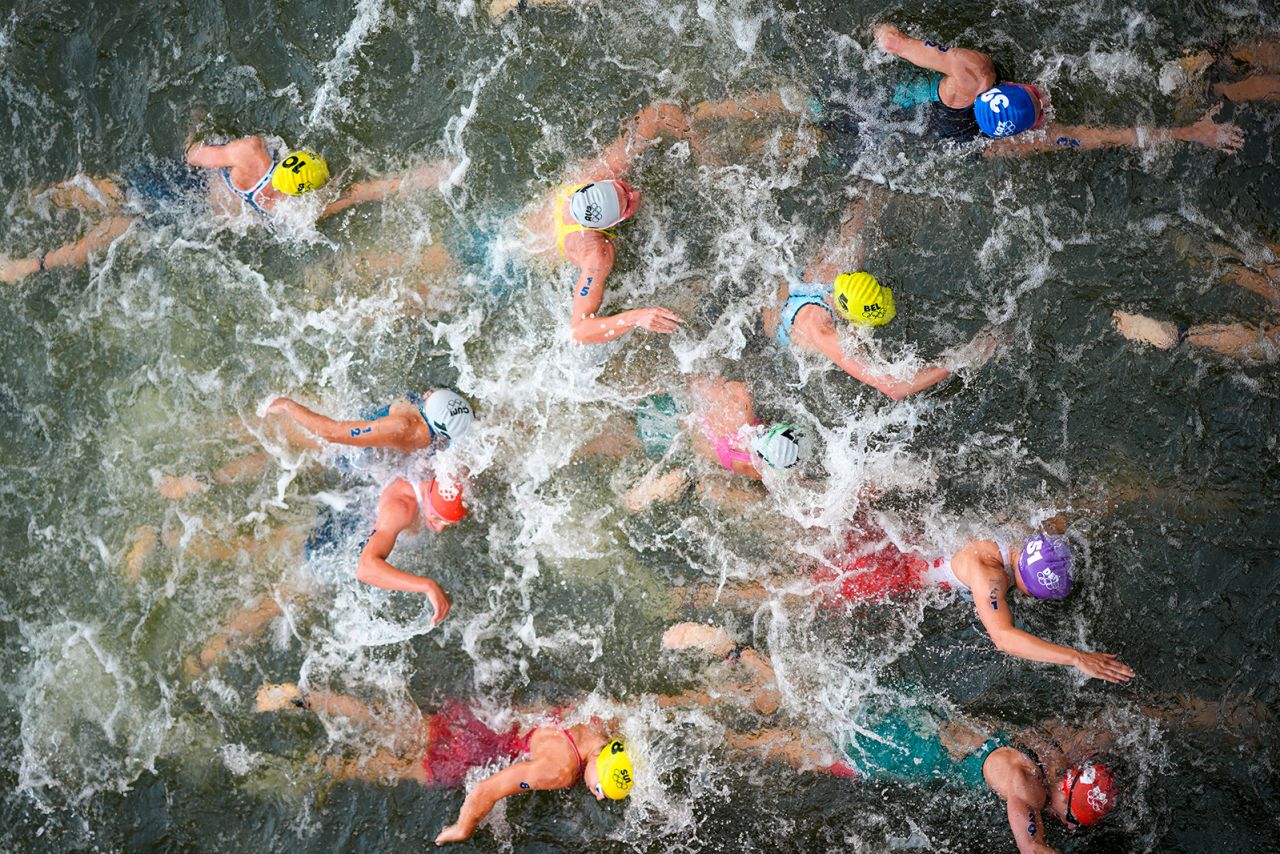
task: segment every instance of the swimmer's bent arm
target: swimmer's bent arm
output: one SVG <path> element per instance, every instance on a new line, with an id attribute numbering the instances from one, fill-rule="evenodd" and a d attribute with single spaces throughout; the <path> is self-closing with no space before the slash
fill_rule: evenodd
<path id="1" fill-rule="evenodd" d="M 197 143 L 189 147 L 186 152 L 186 160 L 192 167 L 213 169 L 234 166 L 247 155 L 251 155 L 265 149 L 263 142 L 257 137 L 247 137 L 219 145 L 212 145 Z"/>
<path id="2" fill-rule="evenodd" d="M 893 25 L 881 24 L 875 28 L 876 43 L 887 53 L 904 59 L 919 67 L 935 70 L 949 76 L 984 71 L 991 68 L 991 59 L 981 52 L 960 48 L 947 48 L 936 43 L 912 38 L 904 34 Z"/>
<path id="3" fill-rule="evenodd" d="M 471 837 L 479 823 L 486 817 L 496 803 L 503 798 L 525 791 L 563 788 L 560 777 L 554 764 L 538 758 L 518 762 L 478 783 L 466 796 L 457 821 L 443 829 L 434 842 L 438 845 L 467 840 Z"/>
<path id="4" fill-rule="evenodd" d="M 980 588 L 989 586 L 984 584 L 974 588 L 974 604 L 984 628 L 997 648 L 1003 653 L 1027 660 L 1074 667 L 1089 676 L 1114 683 L 1126 681 L 1134 675 L 1133 671 L 1118 661 L 1114 654 L 1086 652 L 1044 640 L 1015 626 L 1002 581 L 990 584 L 984 597 Z"/>
<path id="5" fill-rule="evenodd" d="M 298 403 L 287 398 L 278 398 L 268 408 L 267 412 L 285 415 L 312 434 L 328 442 L 363 447 L 397 447 L 407 440 L 415 427 L 407 417 L 391 415 L 372 421 L 337 421 L 317 413 Z"/>
<path id="6" fill-rule="evenodd" d="M 845 353 L 833 329 L 830 333 L 812 337 L 805 336 L 815 349 L 825 355 L 852 377 L 878 390 L 893 400 L 897 401 L 934 385 L 947 378 L 951 372 L 942 366 L 929 366 L 920 370 L 912 377 L 904 380 L 872 372 L 862 361 L 852 358 Z"/>
<path id="7" fill-rule="evenodd" d="M 682 321 L 680 317 L 660 306 L 629 310 L 607 317 L 595 317 L 603 302 L 604 284 L 613 267 L 616 252 L 611 244 L 605 243 L 585 259 L 574 287 L 571 327 L 574 341 L 584 344 L 596 344 L 611 341 L 636 328 L 667 334 L 674 332 Z"/>
<path id="8" fill-rule="evenodd" d="M 1007 799 L 1006 804 L 1008 821 L 1020 854 L 1052 854 L 1056 850 L 1047 845 L 1044 837 L 1045 829 L 1041 811 L 1029 804 L 1019 796 L 1014 795 Z"/>
<path id="9" fill-rule="evenodd" d="M 385 493 L 380 502 L 376 527 L 363 548 L 357 564 L 356 576 L 359 581 L 384 589 L 425 594 L 434 611 L 433 626 L 444 620 L 450 610 L 451 602 L 439 584 L 432 579 L 402 571 L 391 565 L 387 560 L 395 546 L 399 534 L 412 523 L 418 511 L 416 501 Z"/>

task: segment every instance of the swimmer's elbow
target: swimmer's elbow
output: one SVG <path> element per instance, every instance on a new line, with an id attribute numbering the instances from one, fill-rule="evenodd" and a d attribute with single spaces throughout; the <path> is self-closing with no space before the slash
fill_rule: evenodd
<path id="1" fill-rule="evenodd" d="M 367 552 L 362 554 L 358 561 L 356 571 L 356 577 L 358 581 L 373 586 L 381 586 L 382 574 L 380 564 L 385 563 L 382 559 L 371 553 Z"/>

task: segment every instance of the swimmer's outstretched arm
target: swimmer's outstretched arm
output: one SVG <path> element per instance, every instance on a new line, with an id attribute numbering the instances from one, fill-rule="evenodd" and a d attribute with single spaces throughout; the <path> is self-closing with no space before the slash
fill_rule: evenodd
<path id="1" fill-rule="evenodd" d="M 1015 627 L 1011 610 L 1006 599 L 1004 571 L 999 569 L 1000 577 L 990 583 L 984 596 L 976 586 L 974 590 L 974 604 L 981 622 L 995 645 L 1001 652 L 1028 660 L 1074 667 L 1085 675 L 1113 683 L 1128 681 L 1136 673 L 1113 654 L 1082 651 L 1050 642 Z"/>
<path id="2" fill-rule="evenodd" d="M 539 756 L 529 760 L 518 762 L 478 783 L 466 796 L 457 821 L 443 829 L 434 841 L 438 845 L 464 841 L 470 838 L 478 825 L 489 813 L 497 802 L 503 798 L 533 790 L 549 790 L 562 788 L 563 769 L 553 762 Z"/>
<path id="3" fill-rule="evenodd" d="M 363 447 L 398 447 L 404 444 L 412 434 L 415 425 L 405 416 L 390 415 L 373 421 L 337 421 L 321 415 L 290 399 L 278 398 L 269 405 L 266 413 L 284 415 L 312 434 L 328 442 Z"/>
<path id="4" fill-rule="evenodd" d="M 356 575 L 358 581 L 385 589 L 425 594 L 434 611 L 432 626 L 437 625 L 446 618 L 452 604 L 439 584 L 432 579 L 405 572 L 391 565 L 387 560 L 395 546 L 399 534 L 415 522 L 419 510 L 416 501 L 399 490 L 385 489 L 380 500 L 376 526 L 365 545 L 358 560 Z"/>
<path id="5" fill-rule="evenodd" d="M 1149 148 L 1162 143 L 1174 141 L 1195 143 L 1231 154 L 1238 152 L 1244 146 L 1244 133 L 1233 123 L 1216 124 L 1213 119 L 1222 106 L 1218 103 L 1193 124 L 1176 128 L 1095 128 L 1083 126 L 1066 126 L 1051 124 L 1039 131 L 1026 132 L 1017 136 L 993 141 L 985 150 L 986 156 L 1001 157 L 1023 156 L 1035 153 L 1066 150 L 1091 150 L 1114 147 Z"/>
<path id="6" fill-rule="evenodd" d="M 674 332 L 682 321 L 679 316 L 662 307 L 651 307 L 629 310 L 607 317 L 596 317 L 603 301 L 604 284 L 614 265 L 616 250 L 609 242 L 592 235 L 593 243 L 583 248 L 574 250 L 571 259 L 581 264 L 581 271 L 575 286 L 572 310 L 572 335 L 575 341 L 585 344 L 605 343 L 637 328 L 667 334 Z"/>
<path id="7" fill-rule="evenodd" d="M 448 177 L 455 166 L 454 162 L 446 159 L 398 176 L 355 183 L 344 189 L 336 200 L 327 205 L 319 215 L 319 219 L 326 218 L 358 204 L 382 200 L 393 194 L 430 189 L 438 189 Z"/>

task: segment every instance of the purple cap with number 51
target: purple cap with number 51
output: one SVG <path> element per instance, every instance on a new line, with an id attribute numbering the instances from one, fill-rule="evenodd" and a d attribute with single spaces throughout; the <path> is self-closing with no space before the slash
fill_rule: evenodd
<path id="1" fill-rule="evenodd" d="M 1028 593 L 1038 599 L 1062 599 L 1069 595 L 1072 588 L 1071 570 L 1073 561 L 1068 541 L 1064 538 L 1058 538 L 1040 534 L 1025 543 L 1018 560 L 1018 573 Z"/>

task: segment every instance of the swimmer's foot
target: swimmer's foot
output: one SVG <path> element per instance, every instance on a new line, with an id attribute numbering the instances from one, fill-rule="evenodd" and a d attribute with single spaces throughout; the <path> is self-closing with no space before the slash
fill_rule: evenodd
<path id="1" fill-rule="evenodd" d="M 982 330 L 971 341 L 952 350 L 947 365 L 952 371 L 968 368 L 977 368 L 986 364 L 994 355 L 1002 340 L 1002 336 L 995 330 Z"/>
<path id="2" fill-rule="evenodd" d="M 156 488 L 160 495 L 169 500 L 181 500 L 196 494 L 203 493 L 209 489 L 208 481 L 197 476 L 164 476 L 158 481 Z"/>
<path id="3" fill-rule="evenodd" d="M 444 828 L 434 841 L 437 846 L 442 846 L 449 843 L 465 841 L 469 835 L 461 828 L 459 824 L 455 823 Z"/>
<path id="4" fill-rule="evenodd" d="M 495 20 L 516 12 L 523 11 L 527 8 L 527 4 L 526 0 L 490 0 L 488 7 L 488 13 L 490 18 Z"/>
<path id="5" fill-rule="evenodd" d="M 1113 322 L 1116 329 L 1122 336 L 1130 340 L 1141 342 L 1160 349 L 1172 349 L 1178 345 L 1180 336 L 1176 325 L 1170 322 L 1157 320 L 1142 315 L 1115 310 L 1113 314 Z"/>
<path id="6" fill-rule="evenodd" d="M 295 683 L 282 683 L 278 684 L 266 683 L 257 692 L 255 704 L 255 711 L 259 713 L 271 712 L 304 707 L 304 700 L 303 693 Z"/>
<path id="7" fill-rule="evenodd" d="M 140 577 L 148 557 L 154 552 L 159 540 L 157 528 L 149 526 L 141 526 L 130 533 L 129 538 L 132 543 L 126 555 L 124 571 L 126 580 L 132 583 L 136 583 Z"/>
<path id="8" fill-rule="evenodd" d="M 732 651 L 735 647 L 735 643 L 724 628 L 691 622 L 683 622 L 669 627 L 662 636 L 663 649 L 674 650 L 700 649 L 712 656 L 722 656 Z"/>

